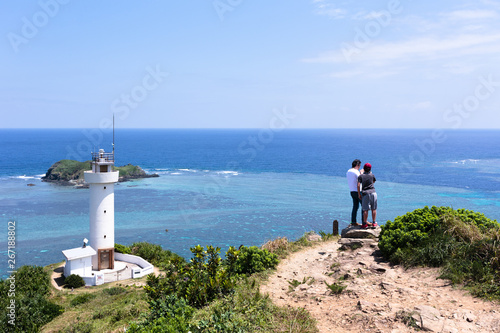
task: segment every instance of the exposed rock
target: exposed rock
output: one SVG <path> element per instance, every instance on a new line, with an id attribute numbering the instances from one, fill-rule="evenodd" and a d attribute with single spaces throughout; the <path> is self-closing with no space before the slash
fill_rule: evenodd
<path id="1" fill-rule="evenodd" d="M 380 227 L 378 227 L 374 229 L 362 229 L 361 226 L 357 226 L 349 225 L 348 227 L 342 230 L 341 235 L 342 238 L 352 238 L 363 239 L 367 238 L 374 239 L 378 239 L 381 230 Z"/>
<path id="2" fill-rule="evenodd" d="M 374 272 L 379 273 L 385 273 L 387 269 L 385 269 L 387 268 L 377 264 L 373 264 L 371 265 L 370 265 L 369 269 Z"/>
<path id="3" fill-rule="evenodd" d="M 391 291 L 396 289 L 396 286 L 392 283 L 390 283 L 386 281 L 383 281 L 379 284 L 382 289 L 386 290 Z"/>
<path id="4" fill-rule="evenodd" d="M 379 304 L 370 302 L 364 300 L 360 300 L 357 304 L 357 308 L 363 312 L 366 313 L 381 312 L 385 310 L 385 308 Z"/>
<path id="5" fill-rule="evenodd" d="M 316 242 L 321 240 L 322 238 L 321 236 L 315 233 L 311 233 L 307 235 L 307 240 L 311 242 Z"/>
<path id="6" fill-rule="evenodd" d="M 415 312 L 412 317 L 415 319 L 416 323 L 421 329 L 425 331 L 436 332 L 442 332 L 444 325 L 444 320 L 441 316 L 440 311 L 431 306 L 423 305 L 419 305 L 414 308 Z"/>
<path id="7" fill-rule="evenodd" d="M 362 239 L 348 238 L 341 238 L 338 242 L 342 245 L 340 249 L 341 250 L 356 249 L 361 247 L 368 246 L 373 247 L 377 246 L 378 242 L 376 240 L 369 238 Z"/>

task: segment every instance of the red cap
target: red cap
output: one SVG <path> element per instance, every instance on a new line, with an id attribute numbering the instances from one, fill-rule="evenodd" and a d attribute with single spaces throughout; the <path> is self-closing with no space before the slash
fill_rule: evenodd
<path id="1" fill-rule="evenodd" d="M 372 167 L 370 163 L 367 163 L 363 166 L 366 167 L 371 168 Z"/>

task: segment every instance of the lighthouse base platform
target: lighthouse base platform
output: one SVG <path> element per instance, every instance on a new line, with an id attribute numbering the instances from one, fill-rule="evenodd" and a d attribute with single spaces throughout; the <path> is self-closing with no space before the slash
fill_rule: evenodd
<path id="1" fill-rule="evenodd" d="M 98 285 L 106 283 L 135 278 L 140 278 L 154 272 L 154 266 L 140 257 L 133 255 L 119 253 L 115 253 L 114 269 L 106 269 L 98 271 L 92 271 L 92 276 L 82 277 L 84 280 L 87 286 Z"/>
<path id="2" fill-rule="evenodd" d="M 142 258 L 134 255 L 124 254 L 116 252 L 115 254 L 114 269 L 94 270 L 88 271 L 88 274 L 82 274 L 80 270 L 77 274 L 81 276 L 85 282 L 86 286 L 93 286 L 128 279 L 140 278 L 154 272 L 154 266 Z M 65 269 L 65 275 L 68 274 L 67 270 Z M 69 274 L 74 274 L 71 271 Z"/>

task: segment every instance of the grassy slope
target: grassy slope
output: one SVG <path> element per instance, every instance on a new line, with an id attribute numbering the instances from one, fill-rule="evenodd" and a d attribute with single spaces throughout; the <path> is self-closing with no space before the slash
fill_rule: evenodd
<path id="1" fill-rule="evenodd" d="M 52 175 L 56 175 L 60 177 L 60 178 L 64 180 L 68 180 L 79 179 L 83 177 L 83 172 L 91 169 L 90 165 L 90 161 L 81 162 L 73 160 L 62 160 L 55 163 L 52 167 Z"/>
<path id="2" fill-rule="evenodd" d="M 79 288 L 74 290 L 57 290 L 53 286 L 51 300 L 64 307 L 65 312 L 43 327 L 42 332 L 107 332 L 122 331 L 131 321 L 141 321 L 141 315 L 148 312 L 147 298 L 144 289 L 141 285 L 145 284 L 146 277 L 140 279 L 120 281 L 99 286 Z M 236 290 L 235 296 L 228 299 L 220 299 L 195 314 L 195 318 L 209 320 L 214 311 L 220 311 L 232 306 L 235 313 L 235 320 L 251 320 L 255 326 L 266 327 L 268 332 L 281 332 L 296 331 L 299 326 L 301 332 L 317 332 L 314 321 L 307 312 L 300 309 L 274 306 L 270 299 L 260 294 L 258 290 L 259 283 L 265 280 L 270 271 L 255 274 L 249 279 L 240 282 Z M 282 258 L 305 247 L 313 245 L 313 243 L 308 241 L 307 234 L 294 242 L 289 242 L 283 237 L 266 243 L 263 247 L 273 250 Z M 96 295 L 87 302 L 76 306 L 71 306 L 71 301 L 81 295 L 88 293 Z M 125 288 L 126 292 L 111 296 L 102 290 L 118 286 Z M 50 272 L 60 264 L 52 264 L 45 268 Z M 323 236 L 324 241 L 330 238 Z"/>
<path id="3" fill-rule="evenodd" d="M 143 287 L 139 285 L 145 282 L 145 278 L 140 279 L 128 280 L 110 283 L 100 286 L 79 288 L 72 291 L 68 289 L 58 290 L 52 287 L 52 296 L 49 298 L 56 303 L 63 306 L 65 310 L 64 313 L 43 327 L 42 332 L 110 332 L 120 330 L 127 326 L 130 321 L 137 320 L 142 313 L 146 313 L 148 309 L 145 293 Z M 71 301 L 85 293 L 89 293 L 94 296 L 88 302 L 74 306 L 71 305 Z M 102 290 L 117 287 L 123 288 L 123 292 L 117 295 L 110 295 Z M 57 264 L 47 266 L 47 270 L 51 271 Z"/>

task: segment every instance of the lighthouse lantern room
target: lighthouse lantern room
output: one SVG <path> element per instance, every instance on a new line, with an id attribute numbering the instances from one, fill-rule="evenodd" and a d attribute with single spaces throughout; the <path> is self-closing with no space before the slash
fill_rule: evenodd
<path id="1" fill-rule="evenodd" d="M 85 182 L 89 184 L 90 192 L 90 246 L 97 252 L 92 257 L 92 270 L 99 271 L 105 269 L 114 269 L 114 183 L 118 181 L 119 177 L 119 171 L 113 171 L 114 159 L 114 153 L 105 153 L 102 148 L 98 152 L 92 153 L 92 171 L 84 171 L 84 176 Z"/>

